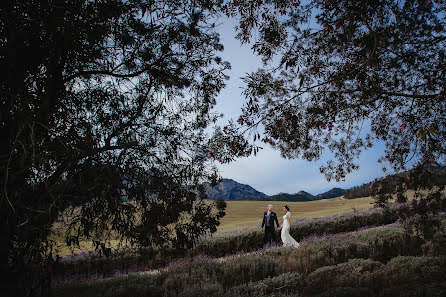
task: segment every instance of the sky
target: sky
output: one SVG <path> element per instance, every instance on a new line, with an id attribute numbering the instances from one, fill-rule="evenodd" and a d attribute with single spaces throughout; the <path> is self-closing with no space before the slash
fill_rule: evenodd
<path id="1" fill-rule="evenodd" d="M 375 178 L 384 176 L 380 165 L 377 161 L 384 151 L 384 144 L 378 143 L 373 148 L 363 152 L 357 162 L 360 166 L 359 170 L 350 173 L 344 182 L 327 182 L 324 175 L 320 173 L 319 167 L 325 164 L 324 160 L 330 159 L 331 155 L 327 152 L 320 160 L 311 162 L 297 159 L 291 160 L 282 158 L 279 151 L 273 149 L 265 144 L 262 149 L 257 155 L 238 159 L 228 164 L 217 164 L 222 178 L 229 178 L 243 184 L 248 184 L 257 190 L 269 195 L 280 193 L 296 193 L 303 190 L 315 195 L 326 191 L 334 187 L 349 188 L 373 181 Z M 236 120 L 240 114 L 240 110 L 244 102 L 242 91 L 243 84 L 242 77 L 262 66 L 260 58 L 254 55 L 249 45 L 241 45 L 239 41 L 235 39 L 235 21 L 224 19 L 218 29 L 224 50 L 220 55 L 223 59 L 231 63 L 232 69 L 226 73 L 230 76 L 226 88 L 222 90 L 217 99 L 215 111 L 224 115 L 217 124 L 224 125 L 232 118 Z"/>

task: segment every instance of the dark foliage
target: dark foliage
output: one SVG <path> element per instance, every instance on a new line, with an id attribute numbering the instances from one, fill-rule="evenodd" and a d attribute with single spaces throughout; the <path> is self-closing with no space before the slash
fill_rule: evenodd
<path id="1" fill-rule="evenodd" d="M 245 91 L 246 103 L 236 124 L 232 123 L 225 129 L 229 136 L 233 133 L 255 140 L 250 152 L 256 151 L 256 141 L 264 142 L 278 148 L 284 157 L 317 160 L 326 149 L 331 150 L 335 157 L 320 169 L 328 179 L 343 180 L 346 175 L 357 168 L 355 161 L 361 152 L 368 149 L 377 141 L 386 142 L 386 155 L 380 160 L 399 173 L 418 159 L 424 164 L 445 163 L 445 89 L 446 81 L 445 62 L 446 22 L 445 15 L 446 1 L 396 1 L 392 0 L 334 1 L 329 0 L 289 1 L 278 0 L 268 1 L 228 0 L 221 5 L 221 10 L 228 15 L 239 17 L 237 38 L 243 43 L 252 42 L 253 52 L 263 58 L 265 63 L 264 67 L 247 75 Z"/>
<path id="2" fill-rule="evenodd" d="M 391 193 L 401 185 L 407 178 L 410 172 L 404 172 L 399 174 L 389 175 L 382 179 L 378 179 L 373 182 L 368 183 L 345 190 L 344 197 L 348 199 L 351 199 L 363 197 L 372 196 L 374 193 L 373 189 L 377 190 L 381 185 L 380 191 L 387 193 Z M 436 186 L 441 187 L 446 184 L 446 170 L 440 170 L 431 176 L 432 182 L 432 186 Z M 406 201 L 400 193 L 399 198 L 400 201 Z M 402 190 L 404 191 L 404 187 Z"/>
<path id="3" fill-rule="evenodd" d="M 385 153 L 378 159 L 384 172 L 400 173 L 411 169 L 407 181 L 399 180 L 397 187 L 392 188 L 387 184 L 379 184 L 372 193 L 378 205 L 383 205 L 396 194 L 398 201 L 405 201 L 403 190 L 413 189 L 417 196 L 430 201 L 444 195 L 444 186 L 433 188 L 433 180 L 440 166 L 446 162 L 446 1 L 414 0 L 368 0 L 356 1 L 348 0 L 270 1 L 226 0 L 219 7 L 226 15 L 238 17 L 237 38 L 243 43 L 252 43 L 252 50 L 264 60 L 264 66 L 252 73 L 246 74 L 244 94 L 246 101 L 237 122 L 231 121 L 223 130 L 226 149 L 221 151 L 219 159 L 223 162 L 230 160 L 236 155 L 256 154 L 262 142 L 278 149 L 285 158 L 302 158 L 309 161 L 318 160 L 326 150 L 331 151 L 332 157 L 320 169 L 327 179 L 339 181 L 358 168 L 357 160 L 360 154 L 379 142 L 385 143 Z M 426 194 L 426 190 L 435 192 L 435 195 Z"/>
<path id="4" fill-rule="evenodd" d="M 93 238 L 98 250 L 107 255 L 111 252 L 105 244 L 112 234 L 140 246 L 169 246 L 182 249 L 191 247 L 200 235 L 215 231 L 224 209 L 212 213 L 212 205 L 204 204 L 200 184 L 207 180 L 215 180 L 216 175 L 208 155 L 208 139 L 203 130 L 217 118 L 211 111 L 217 94 L 224 87 L 225 71 L 230 66 L 216 55 L 223 49 L 209 14 L 194 1 L 110 1 L 62 0 L 34 1 L 1 1 L 0 58 L 1 73 L 0 154 L 0 234 L 1 238 L 0 255 L 2 294 L 37 295 L 49 284 L 49 272 L 54 255 L 49 234 L 58 218 L 70 218 L 66 236 L 67 245 L 77 244 L 84 238 Z"/>

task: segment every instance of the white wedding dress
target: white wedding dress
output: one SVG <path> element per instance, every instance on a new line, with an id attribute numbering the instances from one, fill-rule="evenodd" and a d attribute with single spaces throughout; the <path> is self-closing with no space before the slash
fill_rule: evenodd
<path id="1" fill-rule="evenodd" d="M 289 222 L 291 214 L 288 212 L 283 216 L 283 223 L 281 231 L 281 237 L 283 244 L 283 246 L 288 246 L 299 247 L 299 243 L 290 235 L 288 230 L 290 227 L 290 222 Z"/>

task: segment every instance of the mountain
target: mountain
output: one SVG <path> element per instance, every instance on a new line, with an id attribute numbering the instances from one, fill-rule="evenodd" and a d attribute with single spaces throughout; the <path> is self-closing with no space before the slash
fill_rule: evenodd
<path id="1" fill-rule="evenodd" d="M 218 198 L 222 198 L 226 200 L 249 200 L 272 201 L 287 201 L 291 202 L 320 200 L 334 198 L 342 196 L 347 199 L 351 199 L 370 196 L 371 194 L 370 186 L 372 182 L 368 183 L 345 190 L 340 188 L 334 188 L 326 192 L 314 196 L 314 195 L 304 191 L 300 191 L 294 194 L 282 193 L 270 196 L 256 190 L 248 185 L 241 184 L 231 179 L 224 179 L 221 183 L 213 188 L 212 189 L 209 183 L 205 183 L 205 189 L 209 199 L 214 200 Z M 408 172 L 401 173 L 390 175 L 375 181 L 376 182 L 383 182 L 383 188 L 389 187 L 389 189 L 393 189 L 398 183 L 397 181 L 402 178 L 406 178 Z M 439 186 L 446 184 L 446 165 L 440 165 L 436 166 L 430 166 L 430 168 L 437 170 L 437 173 L 433 179 L 433 183 Z"/>
<path id="2" fill-rule="evenodd" d="M 302 197 L 309 199 L 308 201 L 315 200 L 315 196 L 314 196 L 311 194 L 305 191 L 302 190 L 300 191 L 296 194 L 294 195 L 300 195 Z"/>
<path id="3" fill-rule="evenodd" d="M 334 188 L 326 192 L 319 194 L 315 196 L 309 193 L 304 191 L 300 191 L 295 194 L 281 193 L 255 200 L 272 201 L 285 201 L 292 202 L 313 201 L 317 200 L 328 199 L 338 197 L 343 195 L 344 190 L 339 188 Z"/>
<path id="4" fill-rule="evenodd" d="M 266 197 L 267 195 L 263 193 L 256 190 L 249 185 L 241 184 L 231 179 L 223 179 L 221 183 L 212 188 L 209 183 L 204 183 L 206 195 L 208 196 L 208 199 L 215 200 L 219 198 L 222 198 L 229 201 L 234 200 L 257 200 Z"/>
<path id="5" fill-rule="evenodd" d="M 326 199 L 335 198 L 343 195 L 345 191 L 344 189 L 338 188 L 334 188 L 326 192 L 317 195 L 315 196 L 321 199 Z"/>
<path id="6" fill-rule="evenodd" d="M 300 191 L 296 194 L 280 193 L 275 195 L 269 196 L 251 187 L 251 186 L 239 183 L 231 179 L 223 179 L 222 182 L 212 188 L 209 183 L 204 183 L 206 194 L 210 200 L 215 200 L 219 198 L 229 201 L 254 200 L 261 201 L 287 201 L 292 202 L 311 201 L 332 198 L 342 196 L 345 190 L 338 188 L 334 188 L 324 193 L 315 196 L 305 191 Z"/>
<path id="7" fill-rule="evenodd" d="M 265 197 L 255 200 L 268 201 L 279 201 L 298 202 L 318 200 L 321 200 L 319 199 L 318 199 L 314 196 L 306 192 L 302 191 L 298 192 L 300 193 L 293 194 L 285 193 L 281 193 L 270 196 Z"/>

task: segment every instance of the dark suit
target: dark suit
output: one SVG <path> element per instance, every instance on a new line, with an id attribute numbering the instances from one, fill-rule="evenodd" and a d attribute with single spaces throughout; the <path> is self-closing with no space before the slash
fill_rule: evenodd
<path id="1" fill-rule="evenodd" d="M 265 227 L 265 231 L 263 240 L 264 244 L 268 242 L 276 241 L 276 232 L 274 224 L 275 222 L 278 228 L 280 226 L 277 217 L 276 213 L 270 211 L 270 215 L 268 219 L 267 210 L 264 214 L 262 224 L 262 228 Z"/>

